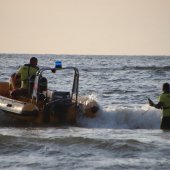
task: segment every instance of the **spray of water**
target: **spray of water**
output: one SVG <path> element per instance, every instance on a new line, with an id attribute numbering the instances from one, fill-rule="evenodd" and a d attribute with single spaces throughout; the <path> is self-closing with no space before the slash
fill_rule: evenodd
<path id="1" fill-rule="evenodd" d="M 146 105 L 134 106 L 136 105 L 130 107 L 124 106 L 109 106 L 105 109 L 102 109 L 101 105 L 100 108 L 96 115 L 97 116 L 92 119 L 84 116 L 80 116 L 77 121 L 79 126 L 83 127 L 92 128 L 102 128 L 121 129 L 159 129 L 160 125 L 161 118 L 160 111 L 156 109 L 151 107 L 147 104 Z M 85 99 L 86 103 L 91 101 L 91 97 L 90 95 L 88 99 L 87 95 Z"/>

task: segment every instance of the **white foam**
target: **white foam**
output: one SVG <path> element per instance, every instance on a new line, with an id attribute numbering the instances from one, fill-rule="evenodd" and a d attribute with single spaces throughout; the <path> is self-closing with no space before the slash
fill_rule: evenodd
<path id="1" fill-rule="evenodd" d="M 159 129 L 160 127 L 161 116 L 160 111 L 147 105 L 142 105 L 144 106 L 136 106 L 132 107 L 120 106 L 113 107 L 109 106 L 108 108 L 104 110 L 100 109 L 98 112 L 96 117 L 92 119 L 91 118 L 81 117 L 78 118 L 78 124 L 83 127 L 94 128 L 106 128 L 123 129 L 121 128 L 130 129 Z"/>

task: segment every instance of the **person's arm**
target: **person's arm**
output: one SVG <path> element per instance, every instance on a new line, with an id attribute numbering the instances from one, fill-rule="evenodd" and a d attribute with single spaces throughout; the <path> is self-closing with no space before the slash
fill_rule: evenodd
<path id="1" fill-rule="evenodd" d="M 149 98 L 148 99 L 149 105 L 158 109 L 161 109 L 163 106 L 162 102 L 159 101 L 157 104 L 153 104 L 155 103 Z"/>

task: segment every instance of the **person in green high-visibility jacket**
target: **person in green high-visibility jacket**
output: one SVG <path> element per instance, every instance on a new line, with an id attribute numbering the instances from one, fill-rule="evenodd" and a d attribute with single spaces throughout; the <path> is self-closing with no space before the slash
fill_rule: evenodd
<path id="1" fill-rule="evenodd" d="M 38 70 L 37 63 L 38 62 L 37 58 L 33 57 L 30 59 L 30 64 L 25 64 L 24 66 L 20 67 L 18 71 L 17 70 L 17 75 L 20 75 L 21 77 L 21 88 L 26 89 L 28 89 L 29 77 L 33 75 L 35 75 Z"/>
<path id="2" fill-rule="evenodd" d="M 148 99 L 149 103 L 149 105 L 158 109 L 162 109 L 162 117 L 161 124 L 160 128 L 162 129 L 169 130 L 170 128 L 170 87 L 169 83 L 164 83 L 162 87 L 163 92 L 159 97 L 159 102 L 157 104 L 153 104 L 155 103 L 150 99 Z"/>
<path id="3" fill-rule="evenodd" d="M 26 64 L 20 67 L 18 71 L 16 72 L 15 77 L 20 76 L 21 83 L 21 87 L 19 88 L 14 89 L 11 94 L 11 97 L 14 98 L 21 95 L 26 96 L 28 92 L 29 84 L 29 78 L 34 75 L 35 75 L 39 68 L 37 67 L 38 59 L 34 57 L 32 57 L 29 64 Z M 12 83 L 15 84 L 15 82 Z M 15 81 L 15 78 L 14 79 Z"/>

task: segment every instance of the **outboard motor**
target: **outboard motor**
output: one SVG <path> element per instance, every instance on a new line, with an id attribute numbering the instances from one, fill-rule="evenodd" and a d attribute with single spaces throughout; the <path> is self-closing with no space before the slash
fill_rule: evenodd
<path id="1" fill-rule="evenodd" d="M 51 100 L 48 104 L 47 102 L 46 109 L 47 109 L 46 112 L 47 114 L 45 115 L 48 115 L 48 113 L 53 113 L 57 118 L 60 124 L 61 123 L 66 123 L 67 119 L 66 121 L 68 110 L 72 104 L 70 93 L 68 92 L 53 91 Z"/>
<path id="2" fill-rule="evenodd" d="M 54 91 L 52 95 L 52 101 L 54 101 L 55 110 L 58 110 L 60 112 L 66 112 L 66 111 L 70 105 L 71 103 L 70 93 L 68 92 L 60 92 Z"/>

